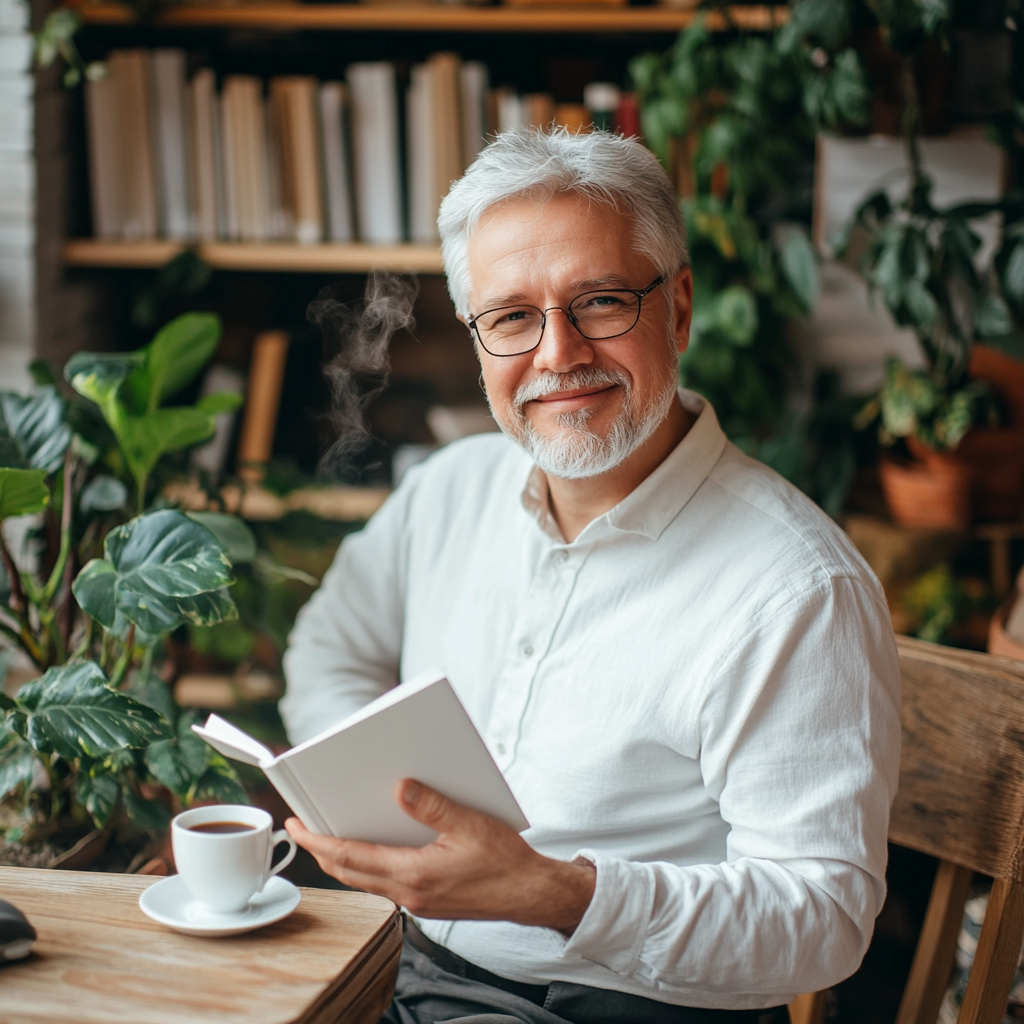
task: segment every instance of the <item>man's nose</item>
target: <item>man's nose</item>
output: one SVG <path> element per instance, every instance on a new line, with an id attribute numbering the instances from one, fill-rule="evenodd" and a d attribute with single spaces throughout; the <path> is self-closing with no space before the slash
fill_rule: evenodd
<path id="1" fill-rule="evenodd" d="M 564 310 L 558 307 L 553 307 L 546 311 L 546 321 L 540 344 L 534 353 L 534 365 L 536 370 L 563 373 L 580 366 L 592 363 L 594 358 L 593 343 L 584 337 L 575 327 Z"/>

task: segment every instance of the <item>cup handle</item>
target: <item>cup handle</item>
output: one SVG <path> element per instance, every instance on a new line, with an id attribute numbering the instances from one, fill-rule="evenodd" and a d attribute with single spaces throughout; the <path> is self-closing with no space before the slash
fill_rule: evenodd
<path id="1" fill-rule="evenodd" d="M 291 863 L 297 852 L 297 845 L 285 829 L 273 833 L 271 837 L 264 882 L 264 887 L 267 881 Z M 288 852 L 279 863 L 271 867 L 271 863 L 276 846 L 283 842 L 287 842 L 290 848 Z"/>

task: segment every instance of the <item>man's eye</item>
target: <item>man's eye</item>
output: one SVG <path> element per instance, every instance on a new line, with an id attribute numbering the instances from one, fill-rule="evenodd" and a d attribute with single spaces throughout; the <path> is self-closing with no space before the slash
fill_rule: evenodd
<path id="1" fill-rule="evenodd" d="M 576 308 L 581 310 L 612 307 L 624 305 L 623 297 L 610 293 L 605 294 L 603 293 L 585 297 L 585 299 L 577 304 L 574 304 Z"/>

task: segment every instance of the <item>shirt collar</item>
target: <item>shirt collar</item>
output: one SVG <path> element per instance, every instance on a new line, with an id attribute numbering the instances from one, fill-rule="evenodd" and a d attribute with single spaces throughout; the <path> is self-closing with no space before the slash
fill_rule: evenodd
<path id="1" fill-rule="evenodd" d="M 578 539 L 591 539 L 601 522 L 618 531 L 637 533 L 656 540 L 694 495 L 720 458 L 725 447 L 726 439 L 711 405 L 695 392 L 680 388 L 678 394 L 685 409 L 696 417 L 685 437 L 659 466 L 617 505 L 587 526 Z M 546 478 L 538 467 L 532 466 L 521 499 L 524 508 L 534 516 L 543 532 L 560 543 L 566 543 L 551 512 Z"/>

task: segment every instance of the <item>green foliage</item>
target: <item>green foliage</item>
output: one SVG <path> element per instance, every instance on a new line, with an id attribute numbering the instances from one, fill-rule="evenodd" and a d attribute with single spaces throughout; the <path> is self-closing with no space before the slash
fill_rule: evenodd
<path id="1" fill-rule="evenodd" d="M 182 315 L 163 327 L 146 347 L 130 354 L 78 353 L 65 366 L 65 379 L 84 397 L 95 403 L 113 434 L 136 485 L 137 507 L 140 512 L 144 506 L 149 478 L 158 460 L 167 453 L 207 441 L 214 434 L 217 412 L 237 406 L 238 397 L 210 396 L 195 406 L 161 408 L 161 404 L 189 383 L 214 354 L 220 334 L 220 321 L 212 314 L 195 313 Z"/>
<path id="2" fill-rule="evenodd" d="M 201 626 L 236 616 L 235 606 L 224 589 L 233 581 L 225 550 L 208 529 L 181 513 L 170 509 L 149 513 L 109 532 L 105 542 L 105 558 L 88 562 L 72 587 L 82 609 L 108 629 L 116 630 L 119 616 L 152 636 L 169 632 L 187 620 Z"/>
<path id="3" fill-rule="evenodd" d="M 49 500 L 49 491 L 45 483 L 45 471 L 2 467 L 0 471 L 0 521 L 8 517 L 42 511 Z"/>
<path id="4" fill-rule="evenodd" d="M 43 674 L 10 698 L 0 692 L 0 801 L 23 822 L 7 831 L 7 838 L 33 842 L 77 821 L 108 828 L 126 816 L 145 828 L 166 825 L 171 810 L 199 798 L 245 799 L 232 768 L 188 731 L 193 718 L 182 714 L 154 666 L 163 636 L 183 624 L 210 627 L 238 616 L 228 588 L 233 582 L 231 556 L 247 562 L 257 554 L 249 528 L 230 515 L 186 515 L 169 507 L 144 512 L 149 476 L 163 455 L 206 439 L 212 432 L 216 413 L 238 405 L 236 394 L 213 395 L 192 407 L 163 406 L 196 377 L 216 349 L 220 324 L 209 314 L 190 314 L 169 323 L 142 351 L 120 354 L 80 353 L 69 361 L 64 375 L 81 397 L 65 403 L 56 390 L 48 367 L 35 366 L 36 389 L 26 397 L 0 391 L 0 518 L 42 510 L 43 565 L 52 566 L 46 579 L 17 570 L 0 534 L 0 637 L 21 647 Z M 128 490 L 122 477 L 133 479 L 140 515 L 124 522 Z"/>
<path id="5" fill-rule="evenodd" d="M 897 439 L 913 437 L 934 450 L 942 451 L 955 448 L 974 424 L 998 425 L 999 420 L 998 409 L 987 382 L 966 381 L 959 387 L 951 387 L 928 370 L 909 370 L 899 359 L 891 358 L 886 361 L 884 381 L 880 392 L 861 407 L 855 418 L 855 424 L 860 430 L 877 423 L 879 439 L 883 444 L 892 445 Z"/>
<path id="6" fill-rule="evenodd" d="M 956 643 L 955 629 L 974 612 L 991 610 L 984 589 L 954 575 L 949 564 L 942 563 L 918 577 L 902 595 L 901 604 L 916 622 L 913 635 L 928 642 L 945 644 Z"/>
<path id="7" fill-rule="evenodd" d="M 166 735 L 167 725 L 153 709 L 112 688 L 100 667 L 90 661 L 78 661 L 48 670 L 41 678 L 24 686 L 7 712 L 7 726 L 27 741 L 37 753 L 58 755 L 69 762 L 85 754 L 91 758 L 102 757 L 122 748 L 141 747 Z"/>

